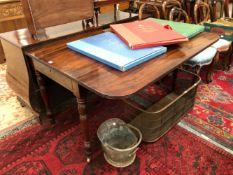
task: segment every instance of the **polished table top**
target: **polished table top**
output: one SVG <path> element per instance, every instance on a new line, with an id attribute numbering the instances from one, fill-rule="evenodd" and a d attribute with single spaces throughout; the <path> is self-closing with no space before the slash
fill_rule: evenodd
<path id="1" fill-rule="evenodd" d="M 48 43 L 45 45 L 38 46 L 27 52 L 26 54 L 35 60 L 44 64 L 50 68 L 66 76 L 89 90 L 107 98 L 124 98 L 135 93 L 154 81 L 157 80 L 176 68 L 187 60 L 218 40 L 218 35 L 211 33 L 202 33 L 187 42 L 182 43 L 178 45 L 169 46 L 167 53 L 140 65 L 126 72 L 121 72 L 105 65 L 67 48 L 66 43 L 81 38 L 102 32 L 100 29 L 99 31 L 87 32 L 78 36 L 54 42 Z"/>

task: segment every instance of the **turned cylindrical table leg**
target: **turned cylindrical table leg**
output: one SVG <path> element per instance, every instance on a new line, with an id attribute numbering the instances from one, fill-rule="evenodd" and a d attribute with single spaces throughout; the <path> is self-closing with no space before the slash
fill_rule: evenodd
<path id="1" fill-rule="evenodd" d="M 76 97 L 77 101 L 77 106 L 79 114 L 80 119 L 80 123 L 83 139 L 84 143 L 85 153 L 87 160 L 88 164 L 91 160 L 91 144 L 89 134 L 88 120 L 86 106 L 87 108 L 87 102 L 86 98 L 87 94 L 87 90 L 78 84 L 76 83 L 78 82 L 73 82 L 73 93 Z"/>
<path id="2" fill-rule="evenodd" d="M 80 124 L 83 136 L 84 141 L 85 153 L 87 160 L 87 162 L 90 162 L 91 156 L 90 158 L 91 154 L 91 146 L 89 136 L 89 131 L 87 118 L 86 109 L 86 100 L 84 99 L 77 98 L 78 109 L 80 117 Z"/>
<path id="3" fill-rule="evenodd" d="M 39 85 L 39 88 L 42 99 L 45 106 L 46 113 L 46 117 L 48 117 L 49 118 L 51 123 L 55 123 L 54 116 L 52 114 L 51 109 L 49 103 L 48 96 L 46 90 L 45 83 L 41 74 L 36 70 L 35 69 L 35 73 L 38 85 Z M 42 119 L 39 120 L 42 121 Z"/>

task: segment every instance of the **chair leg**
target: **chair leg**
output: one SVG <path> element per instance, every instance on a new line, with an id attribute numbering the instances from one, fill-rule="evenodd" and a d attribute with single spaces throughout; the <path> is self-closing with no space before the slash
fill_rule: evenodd
<path id="1" fill-rule="evenodd" d="M 227 58 L 228 58 L 226 66 L 226 69 L 224 70 L 229 71 L 233 60 L 233 44 L 232 44 L 227 54 Z"/>
<path id="2" fill-rule="evenodd" d="M 208 71 L 206 77 L 206 81 L 207 83 L 211 83 L 213 80 L 213 72 L 212 71 Z"/>
<path id="3" fill-rule="evenodd" d="M 232 52 L 233 48 L 232 50 L 232 44 L 227 51 L 221 53 L 220 57 L 221 61 L 221 70 L 224 71 L 228 71 L 230 68 L 232 60 Z"/>
<path id="4" fill-rule="evenodd" d="M 224 55 L 224 58 L 222 58 L 222 70 L 224 71 L 228 71 L 229 69 L 230 56 L 231 56 L 228 50 Z"/>
<path id="5" fill-rule="evenodd" d="M 196 70 L 194 70 L 196 74 L 200 75 L 199 74 L 201 69 L 201 66 L 197 65 L 196 65 L 194 69 Z"/>
<path id="6" fill-rule="evenodd" d="M 215 63 L 217 63 L 219 60 L 219 52 L 217 52 L 210 65 L 209 64 L 207 68 L 206 79 L 207 84 L 208 83 L 212 82 L 213 78 L 213 71 Z"/>
<path id="7" fill-rule="evenodd" d="M 233 53 L 232 53 L 230 58 L 229 65 L 229 70 L 233 62 Z M 233 50 L 233 49 L 232 48 L 232 50 Z"/>

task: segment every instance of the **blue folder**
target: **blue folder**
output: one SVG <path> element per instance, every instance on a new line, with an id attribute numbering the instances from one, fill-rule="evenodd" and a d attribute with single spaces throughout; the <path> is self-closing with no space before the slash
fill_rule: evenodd
<path id="1" fill-rule="evenodd" d="M 131 50 L 116 34 L 110 32 L 107 32 L 103 33 L 86 38 L 78 40 L 73 42 L 67 43 L 68 48 L 78 52 L 96 60 L 121 71 L 125 71 L 133 67 L 151 59 L 166 52 L 167 48 L 162 46 L 135 50 Z"/>

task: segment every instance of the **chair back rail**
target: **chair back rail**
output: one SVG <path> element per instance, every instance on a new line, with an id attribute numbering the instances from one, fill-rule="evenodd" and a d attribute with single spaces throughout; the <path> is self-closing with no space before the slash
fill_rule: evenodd
<path id="1" fill-rule="evenodd" d="M 180 1 L 176 0 L 165 0 L 162 5 L 163 16 L 165 19 L 169 19 L 169 15 L 170 11 L 173 7 L 177 7 L 182 8 L 182 5 Z"/>
<path id="2" fill-rule="evenodd" d="M 141 20 L 148 17 L 160 18 L 160 14 L 159 9 L 155 6 L 157 5 L 152 4 L 144 3 L 140 6 L 139 11 L 139 20 Z"/>
<path id="3" fill-rule="evenodd" d="M 207 5 L 207 3 L 200 0 L 199 0 L 195 3 L 194 10 L 194 23 L 197 24 L 201 24 L 208 21 L 210 18 L 210 7 L 208 3 Z"/>
<path id="4" fill-rule="evenodd" d="M 177 7 L 173 7 L 170 12 L 169 15 L 169 20 L 174 21 L 188 23 L 190 22 L 189 17 L 186 11 L 182 9 Z"/>

